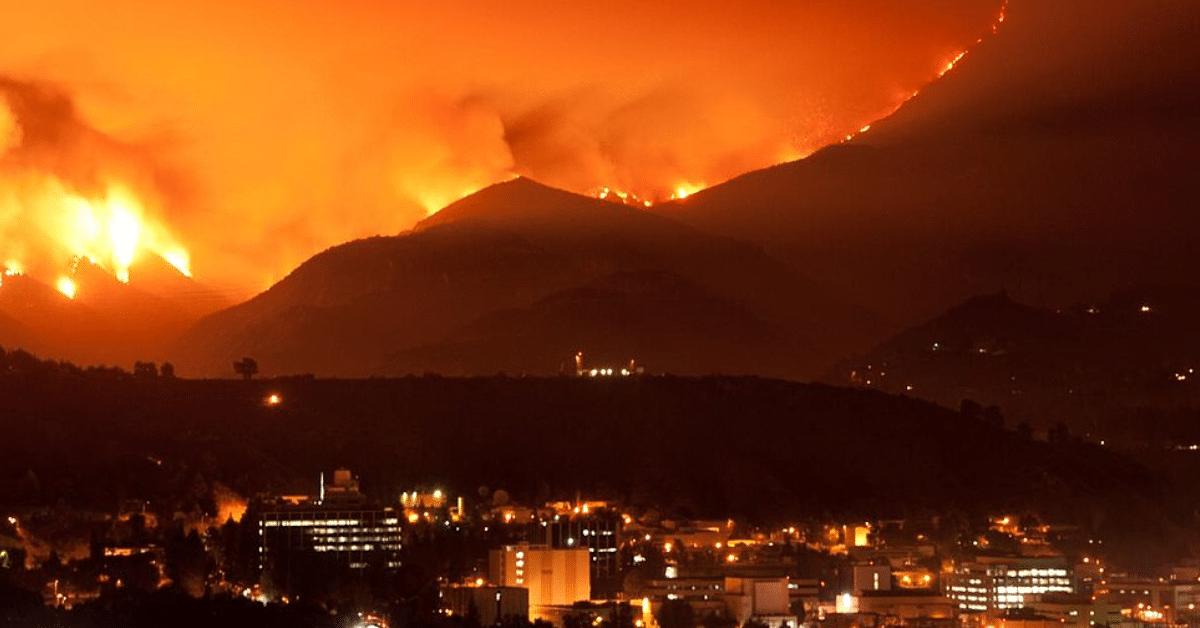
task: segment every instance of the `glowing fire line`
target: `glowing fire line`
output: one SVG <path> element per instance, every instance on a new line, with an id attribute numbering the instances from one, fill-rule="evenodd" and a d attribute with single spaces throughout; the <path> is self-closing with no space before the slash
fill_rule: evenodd
<path id="1" fill-rule="evenodd" d="M 664 198 L 649 199 L 641 197 L 634 193 L 609 187 L 602 187 L 592 190 L 591 197 L 627 205 L 640 206 L 648 208 L 663 200 L 680 201 L 708 187 L 706 184 L 687 181 L 675 185 L 671 193 Z M 844 143 L 870 131 L 875 121 L 890 117 L 911 100 L 921 94 L 919 89 L 903 96 L 900 100 L 881 115 L 875 116 L 870 123 L 864 124 L 856 131 L 845 135 L 840 141 Z M 957 52 L 948 60 L 939 66 L 933 81 L 940 79 L 953 70 L 969 53 L 970 49 Z M 998 34 L 1001 26 L 1007 19 L 1008 0 L 1005 0 L 990 27 L 990 34 Z M 812 151 L 800 151 L 790 147 L 779 158 L 780 163 L 798 160 L 808 156 Z M 979 45 L 985 40 L 982 36 L 974 42 Z"/>
<path id="2" fill-rule="evenodd" d="M 23 192 L 13 198 L 19 207 L 34 214 L 40 230 L 65 251 L 71 261 L 68 268 L 59 273 L 55 282 L 56 289 L 68 298 L 76 298 L 79 288 L 75 275 L 79 261 L 83 259 L 110 272 L 121 282 L 129 283 L 130 269 L 140 251 L 148 251 L 158 255 L 182 274 L 191 277 L 190 257 L 186 249 L 179 245 L 164 226 L 148 216 L 142 201 L 126 186 L 112 182 L 97 198 L 87 198 L 71 191 L 56 178 L 48 177 L 39 185 L 17 185 Z M 4 275 L 11 276 L 26 273 L 26 266 L 20 258 L 12 258 L 4 263 Z"/>

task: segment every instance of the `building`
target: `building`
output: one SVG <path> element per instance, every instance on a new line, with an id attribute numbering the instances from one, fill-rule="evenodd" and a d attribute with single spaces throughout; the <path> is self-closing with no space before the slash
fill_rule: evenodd
<path id="1" fill-rule="evenodd" d="M 1148 623 L 1200 623 L 1200 583 L 1192 580 L 1181 581 L 1120 576 L 1110 576 L 1101 581 L 1095 591 L 1096 597 L 1124 610 L 1131 618 Z"/>
<path id="2" fill-rule="evenodd" d="M 679 577 L 650 580 L 643 594 L 655 604 L 659 605 L 668 600 L 682 600 L 688 603 L 699 616 L 710 611 L 723 611 L 727 608 L 724 593 L 725 578 L 723 575 L 707 574 L 680 576 Z"/>
<path id="3" fill-rule="evenodd" d="M 864 591 L 858 599 L 858 613 L 873 614 L 897 617 L 907 625 L 922 620 L 951 620 L 957 616 L 957 604 L 948 598 L 931 590 L 898 589 L 894 590 Z"/>
<path id="4" fill-rule="evenodd" d="M 1101 599 L 1094 600 L 1090 597 L 1085 595 L 1055 594 L 1047 594 L 1030 604 L 1031 612 L 1058 622 L 1063 628 L 1090 628 L 1094 626 L 1114 626 L 1125 621 L 1120 606 Z"/>
<path id="5" fill-rule="evenodd" d="M 998 628 L 1061 628 L 1062 624 L 1058 619 L 1041 615 L 1031 612 L 1013 612 L 1004 614 L 999 620 L 998 624 Z"/>
<path id="6" fill-rule="evenodd" d="M 798 617 L 791 612 L 788 581 L 787 577 L 771 578 L 725 577 L 724 596 L 729 614 L 741 625 L 752 619 L 767 625 L 769 628 L 798 627 Z"/>
<path id="7" fill-rule="evenodd" d="M 1071 570 L 1065 559 L 1058 557 L 988 557 L 980 556 L 975 561 L 960 563 L 953 573 L 943 575 L 946 596 L 955 601 L 960 610 L 974 612 L 1001 611 L 1026 607 L 1039 596 L 1051 593 L 1066 593 L 1071 594 L 1076 592 Z"/>
<path id="8" fill-rule="evenodd" d="M 586 548 L 590 558 L 591 598 L 606 598 L 618 592 L 621 587 L 618 559 L 619 537 L 623 527 L 623 520 L 619 513 L 602 505 L 583 503 L 565 515 L 557 515 L 545 523 L 545 542 L 549 547 L 559 549 Z"/>
<path id="9" fill-rule="evenodd" d="M 441 588 L 440 595 L 443 608 L 451 614 L 467 617 L 474 613 L 477 617 L 481 626 L 493 626 L 510 617 L 529 618 L 529 589 L 521 587 L 510 587 L 483 585 L 451 585 Z"/>
<path id="10" fill-rule="evenodd" d="M 334 473 L 334 483 L 328 486 L 322 477 L 317 499 L 278 499 L 261 505 L 257 508 L 259 567 L 281 593 L 292 591 L 297 584 L 314 573 L 362 573 L 369 569 L 393 570 L 399 567 L 404 533 L 400 512 L 393 508 L 381 508 L 370 505 L 358 490 L 358 483 L 345 469 Z"/>
<path id="11" fill-rule="evenodd" d="M 544 607 L 568 606 L 576 602 L 590 599 L 590 556 L 587 548 L 558 549 L 537 545 L 521 544 L 508 546 L 492 551 L 489 557 L 489 577 L 493 584 L 505 587 L 523 587 L 529 590 L 528 601 L 531 611 L 531 617 L 536 618 L 543 616 Z"/>
<path id="12" fill-rule="evenodd" d="M 851 588 L 853 595 L 858 596 L 868 591 L 891 591 L 892 578 L 891 567 L 886 564 L 865 563 L 867 564 L 854 564 L 851 569 Z"/>

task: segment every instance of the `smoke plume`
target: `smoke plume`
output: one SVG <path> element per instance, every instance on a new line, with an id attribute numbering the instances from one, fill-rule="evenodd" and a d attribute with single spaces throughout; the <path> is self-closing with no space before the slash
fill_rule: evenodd
<path id="1" fill-rule="evenodd" d="M 989 30 L 1002 0 L 867 0 L 851 3 L 820 0 L 679 3 L 639 0 L 587 3 L 463 0 L 419 4 L 366 0 L 335 3 L 262 0 L 172 2 L 47 0 L 9 6 L 0 28 L 0 76 L 7 105 L 0 108 L 0 190 L 7 194 L 0 237 L 7 247 L 40 247 L 26 187 L 49 176 L 74 194 L 100 198 L 114 179 L 131 188 L 159 229 L 189 251 L 196 277 L 241 298 L 259 291 L 317 251 L 353 238 L 404 230 L 429 213 L 488 184 L 519 174 L 584 194 L 609 186 L 653 201 L 810 153 L 891 111 Z"/>

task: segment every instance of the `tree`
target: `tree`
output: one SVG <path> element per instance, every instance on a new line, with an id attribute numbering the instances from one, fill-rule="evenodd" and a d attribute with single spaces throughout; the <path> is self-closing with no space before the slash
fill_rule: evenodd
<path id="1" fill-rule="evenodd" d="M 138 361 L 134 366 L 134 374 L 137 379 L 154 379 L 158 377 L 158 369 L 155 363 Z"/>
<path id="2" fill-rule="evenodd" d="M 1004 429 L 1004 419 L 1003 414 L 999 406 L 992 404 L 983 409 L 982 416 L 983 420 L 990 425 L 999 429 Z"/>
<path id="3" fill-rule="evenodd" d="M 1070 434 L 1068 426 L 1062 421 L 1057 421 L 1048 431 L 1048 441 L 1053 444 L 1063 444 L 1069 442 L 1070 438 Z"/>
<path id="4" fill-rule="evenodd" d="M 737 621 L 726 612 L 709 611 L 700 619 L 700 625 L 704 628 L 737 628 Z"/>
<path id="5" fill-rule="evenodd" d="M 678 599 L 665 601 L 659 609 L 655 617 L 661 628 L 695 628 L 696 625 L 694 611 L 688 602 Z"/>
<path id="6" fill-rule="evenodd" d="M 983 412 L 983 407 L 978 403 L 970 399 L 963 399 L 960 404 L 960 413 L 969 418 L 980 418 Z"/>
<path id="7" fill-rule="evenodd" d="M 248 380 L 252 379 L 258 372 L 258 366 L 256 360 L 248 357 L 244 357 L 239 361 L 233 363 L 233 367 L 236 374 L 240 375 L 243 379 Z"/>
<path id="8" fill-rule="evenodd" d="M 160 374 L 163 378 L 172 379 L 176 376 L 174 367 L 172 363 L 168 362 L 164 362 L 160 368 Z"/>

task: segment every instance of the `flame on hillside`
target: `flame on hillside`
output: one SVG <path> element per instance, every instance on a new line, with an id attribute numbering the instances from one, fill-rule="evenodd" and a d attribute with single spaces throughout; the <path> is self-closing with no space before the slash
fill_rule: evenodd
<path id="1" fill-rule="evenodd" d="M 216 521 L 218 525 L 223 524 L 231 519 L 235 522 L 240 522 L 248 508 L 248 501 L 238 493 L 223 484 L 216 482 L 213 486 L 213 496 L 216 502 L 218 511 Z"/>
<path id="2" fill-rule="evenodd" d="M 134 185 L 111 173 L 136 171 L 136 164 L 129 164 L 128 150 L 87 127 L 70 112 L 48 122 L 38 116 L 45 116 L 45 88 L 10 81 L 0 85 L 0 259 L 5 259 L 5 275 L 28 273 L 53 285 L 66 297 L 74 298 L 78 289 L 74 273 L 81 259 L 106 270 L 124 284 L 130 281 L 130 269 L 139 255 L 147 250 L 163 258 L 185 276 L 191 276 L 191 260 L 187 249 L 175 238 L 157 212 L 151 212 L 146 200 L 155 196 L 137 192 Z"/>
<path id="3" fill-rule="evenodd" d="M 954 52 L 941 66 L 936 75 L 935 81 L 942 78 L 955 69 L 961 61 L 967 57 L 970 49 Z M 990 34 L 998 34 L 1002 25 L 1005 21 L 1010 0 L 1005 0 L 990 27 Z M 908 102 L 920 94 L 920 89 L 902 97 L 892 108 L 882 115 L 878 116 L 875 120 L 882 120 L 894 114 Z M 843 141 L 851 141 L 857 136 L 868 132 L 872 127 L 873 122 L 865 125 L 856 132 L 848 134 Z M 976 40 L 975 45 L 981 44 L 986 40 L 983 36 Z"/>
<path id="4" fill-rule="evenodd" d="M 591 196 L 628 205 L 650 207 L 657 203 L 667 201 L 681 201 L 698 192 L 708 188 L 708 184 L 689 181 L 684 181 L 671 187 L 669 192 L 644 192 L 640 197 L 638 193 L 607 187 L 603 187 L 592 190 Z M 889 117 L 898 111 L 908 102 L 919 95 L 922 90 L 916 90 L 911 92 L 900 94 L 894 104 L 879 114 L 871 117 L 855 131 L 848 133 L 839 141 L 846 142 L 870 131 L 875 122 Z M 761 168 L 806 158 L 822 146 L 818 144 L 804 148 L 791 147 L 784 150 L 774 162 L 761 164 Z M 933 79 L 936 81 L 955 69 L 960 62 L 968 56 L 970 49 L 955 52 L 938 66 Z M 1005 0 L 989 28 L 990 34 L 997 34 L 1006 19 L 1009 0 Z M 981 37 L 974 41 L 976 45 L 983 43 L 985 38 Z"/>
<path id="5" fill-rule="evenodd" d="M 404 8 L 393 3 L 309 4 L 282 10 L 270 3 L 233 3 L 217 13 L 201 0 L 151 4 L 115 0 L 117 5 L 73 2 L 17 3 L 0 27 L 0 236 L 0 261 L 12 259 L 45 284 L 70 277 L 71 259 L 82 256 L 124 280 L 137 253 L 151 250 L 186 272 L 189 255 L 219 262 L 203 268 L 204 280 L 239 298 L 250 297 L 322 249 L 357 238 L 398 232 L 462 197 L 515 175 L 636 207 L 688 198 L 700 190 L 749 171 L 799 159 L 857 133 L 898 108 L 991 25 L 1002 0 L 962 0 L 949 12 L 943 3 L 898 3 L 880 0 L 847 3 L 754 1 L 744 6 L 716 2 L 686 13 L 667 2 L 564 5 L 555 11 L 521 0 L 493 15 L 468 15 L 443 2 Z M 68 226 L 44 227 L 33 208 L 52 208 Z"/>

